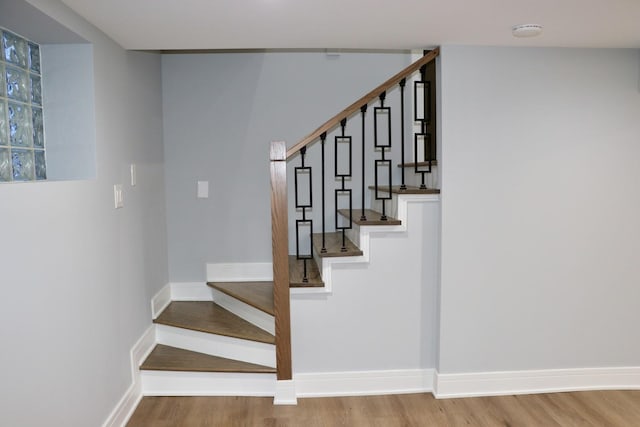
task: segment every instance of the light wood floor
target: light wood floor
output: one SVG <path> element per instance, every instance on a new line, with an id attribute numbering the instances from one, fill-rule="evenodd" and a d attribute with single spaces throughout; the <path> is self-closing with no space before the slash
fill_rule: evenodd
<path id="1" fill-rule="evenodd" d="M 640 426 L 640 391 L 599 391 L 595 392 L 584 392 L 437 400 L 430 394 L 392 395 L 384 396 L 298 399 L 298 406 L 273 406 L 271 398 L 219 397 L 144 397 L 129 422 L 128 427 L 146 426 L 158 427 L 261 426 L 300 426 L 304 427 L 327 426 L 378 426 L 383 427 L 406 426 L 570 426 L 627 427 Z"/>

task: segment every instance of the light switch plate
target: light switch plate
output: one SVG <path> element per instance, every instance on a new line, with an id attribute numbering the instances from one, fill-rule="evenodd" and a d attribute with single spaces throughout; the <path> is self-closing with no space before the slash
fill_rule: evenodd
<path id="1" fill-rule="evenodd" d="M 209 182 L 207 181 L 198 181 L 197 184 L 197 198 L 208 198 L 209 194 Z"/>
<path id="2" fill-rule="evenodd" d="M 121 184 L 117 184 L 115 185 L 114 186 L 114 201 L 115 207 L 116 209 L 123 208 L 124 204 L 122 186 Z"/>
<path id="3" fill-rule="evenodd" d="M 136 186 L 137 182 L 137 171 L 136 164 L 131 164 L 130 167 L 131 182 L 131 186 Z"/>

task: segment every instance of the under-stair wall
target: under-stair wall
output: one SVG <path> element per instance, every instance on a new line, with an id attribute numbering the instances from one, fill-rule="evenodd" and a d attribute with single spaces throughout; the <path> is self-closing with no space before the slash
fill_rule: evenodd
<path id="1" fill-rule="evenodd" d="M 367 244 L 360 242 L 365 252 L 361 258 L 346 259 L 344 264 L 333 264 L 331 271 L 331 293 L 292 293 L 291 314 L 294 376 L 298 395 L 364 394 L 378 391 L 395 392 L 430 390 L 437 349 L 437 326 L 440 209 L 439 194 L 414 197 L 400 195 L 401 203 L 406 204 L 407 217 L 402 226 L 385 226 L 386 231 L 378 231 L 373 225 L 365 228 L 371 230 Z M 366 235 L 360 230 L 353 230 L 361 236 Z"/>

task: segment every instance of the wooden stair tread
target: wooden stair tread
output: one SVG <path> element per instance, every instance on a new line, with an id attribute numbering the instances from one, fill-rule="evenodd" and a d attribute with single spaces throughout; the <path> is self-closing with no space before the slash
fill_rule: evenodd
<path id="1" fill-rule="evenodd" d="M 269 367 L 220 357 L 159 344 L 152 351 L 140 367 L 141 370 L 168 371 L 214 372 L 222 372 L 229 373 L 233 372 L 242 373 L 275 373 L 277 369 Z"/>
<path id="2" fill-rule="evenodd" d="M 260 281 L 262 282 L 207 282 L 208 286 L 218 290 L 249 305 L 270 315 L 274 315 L 273 282 Z"/>
<path id="3" fill-rule="evenodd" d="M 440 194 L 440 190 L 431 188 L 422 189 L 417 186 L 406 186 L 406 189 L 401 189 L 399 185 L 397 186 L 392 186 L 390 192 L 396 194 Z M 379 191 L 389 193 L 389 186 L 378 186 Z M 369 186 L 369 189 L 375 190 L 375 186 Z"/>
<path id="4" fill-rule="evenodd" d="M 401 221 L 397 219 L 387 216 L 387 220 L 382 220 L 381 217 L 382 213 L 369 209 L 364 210 L 367 220 L 361 220 L 362 213 L 362 209 L 353 209 L 353 223 L 360 225 L 401 225 Z M 340 209 L 339 213 L 349 219 L 349 209 Z"/>
<path id="5" fill-rule="evenodd" d="M 308 282 L 303 282 L 304 271 L 303 260 L 298 260 L 295 255 L 289 255 L 289 275 L 290 287 L 324 287 L 324 282 L 323 282 L 317 265 L 314 259 L 307 259 L 307 274 Z"/>
<path id="6" fill-rule="evenodd" d="M 422 167 L 426 167 L 430 166 L 428 161 L 424 161 L 422 162 L 415 162 L 403 163 L 396 165 L 400 168 L 409 168 Z M 431 165 L 436 167 L 438 163 L 437 160 L 432 160 Z"/>
<path id="7" fill-rule="evenodd" d="M 160 324 L 230 337 L 271 344 L 275 344 L 275 337 L 269 333 L 263 330 L 210 301 L 173 301 L 167 307 L 153 322 Z"/>
<path id="8" fill-rule="evenodd" d="M 346 251 L 342 251 L 342 232 L 333 232 L 329 233 L 325 233 L 325 246 L 326 252 L 322 254 L 322 233 L 313 233 L 313 244 L 317 254 L 321 257 L 330 257 L 353 256 L 361 256 L 363 253 L 352 241 L 346 238 L 345 245 Z"/>

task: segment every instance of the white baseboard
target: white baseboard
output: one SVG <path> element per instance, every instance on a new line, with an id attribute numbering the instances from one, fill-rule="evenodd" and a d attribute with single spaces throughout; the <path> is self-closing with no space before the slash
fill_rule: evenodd
<path id="1" fill-rule="evenodd" d="M 392 394 L 399 394 L 429 392 L 433 391 L 434 369 L 418 369 L 416 370 L 359 371 L 349 372 L 317 373 L 294 374 L 295 387 L 297 397 L 357 396 Z"/>
<path id="2" fill-rule="evenodd" d="M 139 367 L 155 346 L 155 329 L 152 324 L 143 334 L 133 347 L 130 353 L 132 376 L 132 383 L 104 423 L 102 427 L 124 427 L 133 413 L 142 397 L 142 384 Z"/>
<path id="3" fill-rule="evenodd" d="M 435 390 L 434 395 L 438 398 L 469 397 L 543 393 L 595 390 L 640 390 L 640 367 L 623 367 L 617 368 L 555 369 L 551 370 L 513 371 L 457 374 L 446 374 L 436 373 Z"/>
<path id="4" fill-rule="evenodd" d="M 153 297 L 151 303 L 152 315 L 152 319 L 154 319 L 170 304 L 171 300 L 171 288 L 170 284 L 167 284 Z"/>
<path id="5" fill-rule="evenodd" d="M 243 281 L 271 281 L 273 277 L 273 266 L 270 262 L 263 263 L 217 263 L 207 264 L 207 282 L 217 281 L 220 282 Z"/>
<path id="6" fill-rule="evenodd" d="M 211 288 L 204 282 L 174 282 L 166 285 L 153 297 L 151 302 L 152 310 L 152 318 L 156 319 L 161 312 L 173 301 L 212 301 L 213 299 L 211 292 Z"/>
<path id="7" fill-rule="evenodd" d="M 141 376 L 144 396 L 274 396 L 276 387 L 276 374 L 226 373 L 194 372 L 160 371 L 144 371 Z"/>
<path id="8" fill-rule="evenodd" d="M 295 385 L 295 381 L 291 380 L 279 380 L 276 382 L 276 386 L 274 398 L 274 405 L 297 405 L 297 399 Z"/>
<path id="9" fill-rule="evenodd" d="M 170 284 L 171 292 L 171 300 L 176 301 L 212 301 L 213 299 L 210 287 L 204 282 L 173 282 Z"/>

